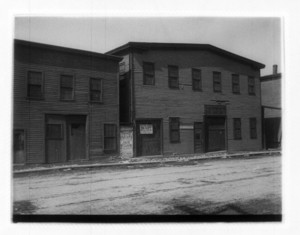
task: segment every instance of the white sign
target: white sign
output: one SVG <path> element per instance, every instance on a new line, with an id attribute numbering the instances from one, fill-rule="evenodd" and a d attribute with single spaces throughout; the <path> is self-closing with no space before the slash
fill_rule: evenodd
<path id="1" fill-rule="evenodd" d="M 153 125 L 151 124 L 141 124 L 140 127 L 140 134 L 153 134 Z"/>

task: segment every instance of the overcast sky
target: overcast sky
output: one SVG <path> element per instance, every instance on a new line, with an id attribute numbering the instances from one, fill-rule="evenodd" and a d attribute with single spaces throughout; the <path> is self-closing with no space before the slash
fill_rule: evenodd
<path id="1" fill-rule="evenodd" d="M 259 62 L 265 64 L 266 68 L 261 71 L 262 76 L 272 73 L 272 64 L 277 64 L 281 72 L 281 60 L 280 55 L 281 53 L 280 18 L 194 18 L 190 17 L 184 18 L 172 18 L 168 17 L 154 18 L 85 18 L 81 18 L 27 17 L 23 17 L 15 19 L 15 38 L 56 45 L 93 51 L 104 53 L 114 48 L 122 45 L 130 41 L 153 42 L 192 43 L 201 43 L 210 44 L 240 55 Z"/>

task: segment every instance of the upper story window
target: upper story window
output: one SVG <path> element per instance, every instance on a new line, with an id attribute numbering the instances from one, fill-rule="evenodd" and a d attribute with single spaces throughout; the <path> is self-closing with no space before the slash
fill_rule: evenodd
<path id="1" fill-rule="evenodd" d="M 74 77 L 71 75 L 61 75 L 60 80 L 60 99 L 63 100 L 73 100 L 74 98 Z"/>
<path id="2" fill-rule="evenodd" d="M 95 102 L 102 102 L 102 95 L 103 97 L 102 90 L 102 79 L 96 78 L 90 78 L 90 101 Z"/>
<path id="3" fill-rule="evenodd" d="M 252 139 L 256 139 L 257 137 L 257 125 L 256 118 L 251 118 L 249 119 L 250 125 L 250 138 Z"/>
<path id="4" fill-rule="evenodd" d="M 232 74 L 232 92 L 236 94 L 239 94 L 240 92 L 240 82 L 239 75 L 237 74 Z"/>
<path id="5" fill-rule="evenodd" d="M 234 138 L 235 140 L 239 140 L 242 139 L 241 130 L 241 119 L 239 118 L 234 118 L 233 120 L 234 134 Z"/>
<path id="6" fill-rule="evenodd" d="M 168 78 L 169 88 L 179 88 L 179 75 L 178 66 L 173 66 L 169 65 L 168 68 Z"/>
<path id="7" fill-rule="evenodd" d="M 201 74 L 201 70 L 199 69 L 194 69 L 193 67 L 192 72 L 192 84 L 193 90 L 200 91 L 202 90 L 202 85 Z"/>
<path id="8" fill-rule="evenodd" d="M 42 72 L 34 71 L 28 71 L 27 78 L 27 97 L 33 99 L 42 99 L 43 97 L 43 76 Z"/>
<path id="9" fill-rule="evenodd" d="M 213 91 L 216 92 L 220 92 L 222 91 L 221 82 L 221 73 L 219 72 L 213 72 Z"/>
<path id="10" fill-rule="evenodd" d="M 169 124 L 170 138 L 170 142 L 172 143 L 176 143 L 180 142 L 180 119 L 177 117 L 170 117 L 169 120 Z"/>
<path id="11" fill-rule="evenodd" d="M 125 62 L 120 62 L 119 65 L 119 70 L 120 74 L 126 73 L 125 72 Z"/>
<path id="12" fill-rule="evenodd" d="M 254 77 L 250 76 L 248 78 L 248 91 L 249 95 L 255 95 L 255 81 Z"/>
<path id="13" fill-rule="evenodd" d="M 146 85 L 155 85 L 155 76 L 154 67 L 154 63 L 146 62 L 144 62 L 143 65 L 143 84 Z"/>

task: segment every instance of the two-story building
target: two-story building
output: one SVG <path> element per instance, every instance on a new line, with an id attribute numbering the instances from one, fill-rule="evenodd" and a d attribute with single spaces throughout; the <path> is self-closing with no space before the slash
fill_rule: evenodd
<path id="1" fill-rule="evenodd" d="M 120 58 L 115 56 L 37 43 L 20 40 L 14 40 L 14 69 L 13 102 L 14 106 L 13 115 L 13 145 L 14 163 L 53 163 L 100 158 L 108 154 L 119 152 L 119 80 L 118 70 Z"/>
<path id="2" fill-rule="evenodd" d="M 110 51 L 105 54 L 120 56 L 124 58 L 120 63 L 120 112 L 121 134 L 121 154 L 125 157 L 136 156 L 161 155 L 183 153 L 187 154 L 217 151 L 227 151 L 232 152 L 237 151 L 258 150 L 262 149 L 261 122 L 261 108 L 260 69 L 264 68 L 263 64 L 254 61 L 207 44 L 150 43 L 130 42 Z"/>

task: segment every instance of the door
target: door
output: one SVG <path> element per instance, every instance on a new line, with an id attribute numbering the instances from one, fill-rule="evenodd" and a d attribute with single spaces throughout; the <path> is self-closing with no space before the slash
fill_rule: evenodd
<path id="1" fill-rule="evenodd" d="M 162 151 L 161 134 L 161 120 L 142 120 L 136 122 L 136 134 L 137 152 L 137 156 L 145 156 L 156 155 L 160 155 Z"/>
<path id="2" fill-rule="evenodd" d="M 66 153 L 65 122 L 65 117 L 61 115 L 47 115 L 46 118 L 46 159 L 47 163 L 54 163 L 65 162 L 66 160 Z"/>
<path id="3" fill-rule="evenodd" d="M 195 122 L 194 125 L 194 152 L 197 153 L 202 153 L 204 152 L 204 148 L 203 131 L 203 123 L 199 122 Z"/>
<path id="4" fill-rule="evenodd" d="M 13 146 L 14 160 L 14 164 L 20 164 L 25 163 L 25 135 L 24 130 L 14 130 L 13 137 Z"/>
<path id="5" fill-rule="evenodd" d="M 207 129 L 207 151 L 216 151 L 225 150 L 225 118 L 223 117 L 209 117 L 206 119 Z"/>
<path id="6" fill-rule="evenodd" d="M 68 160 L 77 160 L 86 159 L 86 117 L 81 115 L 71 115 L 73 116 L 68 116 L 66 117 L 67 123 L 68 129 L 67 127 L 68 133 Z"/>

